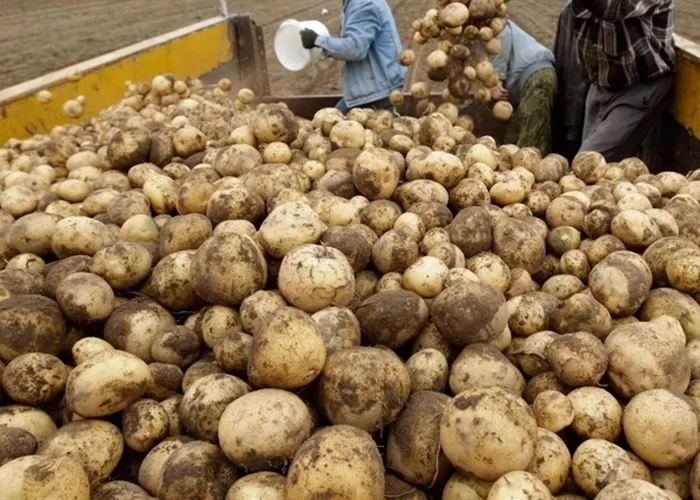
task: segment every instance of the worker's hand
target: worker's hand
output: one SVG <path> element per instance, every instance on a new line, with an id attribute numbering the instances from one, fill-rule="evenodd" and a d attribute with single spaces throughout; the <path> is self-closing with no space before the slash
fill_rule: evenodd
<path id="1" fill-rule="evenodd" d="M 309 50 L 315 48 L 315 42 L 319 35 L 314 31 L 310 29 L 306 28 L 306 29 L 302 30 L 300 34 L 302 42 L 304 48 Z"/>
<path id="2" fill-rule="evenodd" d="M 491 95 L 493 100 L 499 101 L 508 100 L 509 96 L 508 90 L 504 88 L 502 82 L 499 82 L 499 84 L 491 90 Z"/>

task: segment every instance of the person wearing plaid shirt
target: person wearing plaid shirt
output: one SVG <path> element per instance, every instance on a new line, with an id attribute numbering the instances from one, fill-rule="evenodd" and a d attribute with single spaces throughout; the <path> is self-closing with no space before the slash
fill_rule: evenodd
<path id="1" fill-rule="evenodd" d="M 580 64 L 591 84 L 586 98 L 581 151 L 598 151 L 610 162 L 618 161 L 636 154 L 642 141 L 668 106 L 672 88 L 675 57 L 673 34 L 674 23 L 673 0 L 572 0 L 573 30 Z"/>

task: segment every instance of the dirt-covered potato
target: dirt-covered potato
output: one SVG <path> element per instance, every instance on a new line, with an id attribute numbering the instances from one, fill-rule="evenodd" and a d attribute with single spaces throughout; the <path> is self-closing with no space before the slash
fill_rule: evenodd
<path id="1" fill-rule="evenodd" d="M 465 258 L 470 258 L 482 252 L 486 252 L 490 251 L 492 245 L 493 237 L 490 218 L 487 211 L 481 207 L 469 207 L 459 211 L 447 228 L 451 242 L 457 246 L 464 254 Z"/>
<path id="2" fill-rule="evenodd" d="M 148 365 L 152 381 L 145 395 L 160 402 L 172 397 L 181 392 L 183 378 L 184 374 L 181 368 L 173 364 L 155 362 Z"/>
<path id="3" fill-rule="evenodd" d="M 223 498 L 230 487 L 238 477 L 237 473 L 234 467 L 226 458 L 219 447 L 205 441 L 190 441 L 177 448 L 169 455 L 162 468 L 162 480 L 158 498 L 164 500 L 186 500 Z"/>
<path id="4" fill-rule="evenodd" d="M 20 355 L 12 360 L 4 367 L 0 375 L 3 391 L 17 403 L 36 406 L 48 403 L 60 395 L 64 390 L 69 371 L 68 367 L 56 356 L 39 352 Z"/>
<path id="5" fill-rule="evenodd" d="M 124 303 L 116 308 L 105 323 L 103 338 L 116 348 L 137 356 L 147 362 L 153 361 L 152 348 L 154 342 L 163 334 L 170 330 L 175 324 L 175 320 L 169 311 L 150 299 L 137 298 Z"/>
<path id="6" fill-rule="evenodd" d="M 360 193 L 371 201 L 375 200 L 391 198 L 401 179 L 401 170 L 394 153 L 390 151 L 379 148 L 371 148 L 363 151 L 357 158 L 354 164 L 352 173 L 355 186 Z"/>
<path id="7" fill-rule="evenodd" d="M 492 486 L 493 482 L 480 479 L 470 474 L 466 474 L 456 471 L 451 475 L 444 488 L 442 494 L 442 500 L 481 500 L 486 499 Z"/>
<path id="8" fill-rule="evenodd" d="M 507 290 L 511 281 L 511 273 L 509 268 L 505 263 L 498 255 L 488 252 L 482 252 L 470 258 L 466 264 L 466 268 L 476 274 L 483 283 L 490 285 L 502 292 Z"/>
<path id="9" fill-rule="evenodd" d="M 194 323 L 193 328 L 207 346 L 213 349 L 219 342 L 233 332 L 242 330 L 242 321 L 239 312 L 235 309 L 227 306 L 215 305 L 209 305 L 200 310 Z"/>
<path id="10" fill-rule="evenodd" d="M 231 487 L 227 493 L 226 500 L 248 500 L 252 498 L 257 498 L 267 500 L 285 500 L 285 489 L 286 477 L 274 472 L 265 471 L 247 475 L 236 481 Z"/>
<path id="11" fill-rule="evenodd" d="M 429 317 L 429 310 L 424 300 L 418 294 L 405 290 L 392 290 L 379 292 L 364 301 L 353 311 L 359 322 L 363 340 L 370 345 L 381 344 L 391 348 L 399 348 L 414 339 L 427 324 Z"/>
<path id="12" fill-rule="evenodd" d="M 630 479 L 639 479 L 651 482 L 651 475 L 647 467 L 637 456 L 610 442 L 599 439 L 590 439 L 583 442 L 575 451 L 572 458 L 572 476 L 577 486 L 587 495 L 591 497 L 595 496 L 605 487 L 615 482 Z"/>
<path id="13" fill-rule="evenodd" d="M 196 249 L 212 235 L 212 224 L 210 220 L 201 214 L 187 214 L 173 217 L 166 222 L 159 234 L 158 251 L 160 256 L 163 257 L 175 252 Z"/>
<path id="14" fill-rule="evenodd" d="M 652 282 L 651 270 L 642 257 L 632 252 L 626 251 L 613 252 L 591 270 L 588 280 L 589 286 L 595 298 L 605 306 L 615 316 L 629 316 L 635 313 L 644 302 L 651 288 Z"/>
<path id="15" fill-rule="evenodd" d="M 678 250 L 689 248 L 698 249 L 697 245 L 691 241 L 683 238 L 671 236 L 662 238 L 649 245 L 644 252 L 643 257 L 650 269 L 655 283 L 659 285 L 668 285 L 668 279 L 666 275 L 666 265 L 668 261 L 675 253 Z"/>
<path id="16" fill-rule="evenodd" d="M 4 426 L 2 435 L 0 435 L 0 466 L 16 458 L 24 456 L 33 455 L 37 448 L 38 444 L 36 438 L 28 431 L 24 429 L 16 427 L 10 427 Z"/>
<path id="17" fill-rule="evenodd" d="M 522 221 L 509 217 L 501 218 L 493 227 L 493 251 L 502 258 L 505 263 L 511 268 L 522 268 L 533 274 L 539 270 L 546 253 L 545 241 L 534 227 Z"/>
<path id="18" fill-rule="evenodd" d="M 328 307 L 313 314 L 312 317 L 325 342 L 327 355 L 337 350 L 359 346 L 361 341 L 360 324 L 357 318 L 350 309 L 342 307 Z"/>
<path id="19" fill-rule="evenodd" d="M 601 500 L 614 500 L 624 498 L 647 499 L 670 500 L 674 500 L 673 496 L 648 481 L 634 478 L 631 479 L 619 480 L 609 484 L 597 494 L 596 499 Z"/>
<path id="20" fill-rule="evenodd" d="M 675 494 L 682 499 L 691 499 L 690 484 L 690 473 L 691 469 L 690 465 L 672 469 L 653 469 L 651 472 L 654 484 L 669 494 Z"/>
<path id="21" fill-rule="evenodd" d="M 414 393 L 420 391 L 430 391 L 443 392 L 447 384 L 449 369 L 448 363 L 445 357 L 441 352 L 434 349 L 424 349 L 412 355 L 406 362 L 407 369 L 411 378 L 411 392 Z"/>
<path id="22" fill-rule="evenodd" d="M 558 336 L 555 332 L 544 330 L 524 338 L 513 338 L 505 353 L 510 360 L 518 366 L 524 375 L 532 377 L 551 370 L 546 353 L 547 346 Z"/>
<path id="23" fill-rule="evenodd" d="M 438 445 L 440 428 L 440 419 L 434 416 L 441 415 L 450 398 L 440 393 L 428 391 L 420 391 L 411 395 L 403 409 L 391 427 L 387 443 L 387 467 L 396 472 L 403 478 L 412 484 L 424 488 L 443 484 L 447 478 L 451 468 L 449 463 Z"/>
<path id="24" fill-rule="evenodd" d="M 280 291 L 289 303 L 307 312 L 313 313 L 330 306 L 347 306 L 353 298 L 355 286 L 354 272 L 344 254 L 335 248 L 309 244 L 300 246 L 289 252 L 282 261 L 278 275 L 278 282 Z M 314 294 L 308 294 L 307 290 L 314 290 Z"/>
<path id="25" fill-rule="evenodd" d="M 700 436 L 696 411 L 691 402 L 686 398 L 666 389 L 652 389 L 640 393 L 633 397 L 625 407 L 622 422 L 626 440 L 637 455 L 653 467 L 668 468 L 680 467 L 691 462 L 697 453 L 700 443 Z"/>
<path id="26" fill-rule="evenodd" d="M 280 468 L 288 463 L 302 444 L 309 437 L 312 427 L 312 421 L 308 408 L 300 398 L 292 393 L 277 389 L 262 389 L 242 396 L 226 406 L 218 425 L 218 439 L 221 447 L 227 458 L 237 466 L 248 472 Z"/>
<path id="27" fill-rule="evenodd" d="M 220 305 L 238 305 L 245 298 L 264 287 L 267 280 L 267 265 L 263 253 L 257 243 L 250 237 L 234 233 L 223 233 L 212 237 L 199 247 L 195 254 L 191 269 L 193 286 L 196 293 L 207 302 Z"/>
<path id="28" fill-rule="evenodd" d="M 326 495 L 330 498 L 360 498 L 370 500 L 383 500 L 385 491 L 384 469 L 381 456 L 375 443 L 367 432 L 349 425 L 334 425 L 320 430 L 308 439 L 295 454 L 288 471 L 286 485 L 286 497 L 302 500 L 312 500 L 320 495 Z"/>
<path id="29" fill-rule="evenodd" d="M 630 209 L 621 212 L 612 219 L 611 226 L 612 234 L 618 238 L 629 248 L 645 248 L 661 238 L 663 236 L 658 226 L 650 216 L 638 210 Z"/>
<path id="30" fill-rule="evenodd" d="M 369 227 L 379 236 L 392 229 L 395 222 L 401 214 L 401 207 L 392 201 L 386 200 L 374 200 L 366 207 L 361 210 L 361 223 Z"/>
<path id="31" fill-rule="evenodd" d="M 31 455 L 17 458 L 0 467 L 0 482 L 3 486 L 3 497 L 10 499 L 17 499 L 36 500 L 54 498 L 60 499 L 87 500 L 91 499 L 90 490 L 90 482 L 86 473 L 78 462 L 69 457 L 53 457 L 37 455 Z"/>
<path id="32" fill-rule="evenodd" d="M 147 364 L 139 358 L 127 352 L 116 350 L 106 350 L 92 355 L 72 370 L 68 376 L 65 393 L 66 403 L 69 409 L 84 417 L 100 417 L 110 415 L 121 411 L 144 394 L 151 383 L 151 375 Z"/>
<path id="33" fill-rule="evenodd" d="M 347 226 L 343 227 L 331 227 L 322 234 L 320 242 L 323 245 L 335 248 L 343 253 L 356 273 L 362 271 L 367 265 L 371 259 L 372 245 L 359 231 L 352 227 Z"/>
<path id="34" fill-rule="evenodd" d="M 195 250 L 186 250 L 172 253 L 162 258 L 153 268 L 150 276 L 142 288 L 142 293 L 152 298 L 170 310 L 179 311 L 187 311 L 196 309 L 202 305 L 203 301 L 195 292 L 192 285 L 191 274 L 192 263 L 196 252 Z"/>
<path id="35" fill-rule="evenodd" d="M 256 334 L 259 330 L 266 325 L 268 316 L 279 308 L 287 305 L 284 299 L 278 291 L 265 291 L 261 290 L 254 293 L 245 298 L 241 304 L 240 309 L 240 319 L 245 331 L 251 334 Z"/>
<path id="36" fill-rule="evenodd" d="M 525 388 L 525 380 L 522 374 L 509 360 L 506 356 L 493 346 L 485 344 L 472 344 L 465 347 L 451 365 L 449 380 L 449 385 L 452 392 L 456 394 L 466 390 L 488 387 L 499 387 L 508 391 L 517 396 L 521 396 Z"/>
<path id="37" fill-rule="evenodd" d="M 151 347 L 151 355 L 156 362 L 172 364 L 182 368 L 189 365 L 195 361 L 199 356 L 201 348 L 201 340 L 193 330 L 187 327 L 178 325 L 172 327 L 155 339 Z"/>
<path id="38" fill-rule="evenodd" d="M 336 351 L 329 355 L 319 379 L 318 401 L 327 418 L 334 424 L 349 424 L 373 432 L 391 423 L 403 407 L 410 394 L 411 380 L 407 369 L 399 357 L 388 349 L 377 347 L 358 347 Z M 347 387 L 352 387 L 349 397 Z"/>
<path id="39" fill-rule="evenodd" d="M 584 332 L 579 332 L 557 336 L 546 346 L 546 354 L 549 365 L 560 380 L 570 387 L 593 386 L 597 385 L 606 372 L 608 365 L 608 356 L 603 342 L 590 333 Z"/>
<path id="40" fill-rule="evenodd" d="M 61 218 L 56 215 L 48 214 L 44 212 L 35 212 L 23 216 L 12 222 L 6 234 L 7 243 L 17 252 L 31 253 L 40 256 L 44 256 L 48 254 L 52 251 L 51 241 L 57 223 Z"/>
<path id="41" fill-rule="evenodd" d="M 168 412 L 160 405 L 158 401 L 151 399 L 140 399 L 125 409 L 122 415 L 121 425 L 126 445 L 131 449 L 138 452 L 146 453 L 157 444 L 168 436 L 170 424 Z"/>
<path id="42" fill-rule="evenodd" d="M 457 346 L 463 346 L 473 343 L 487 343 L 498 337 L 503 331 L 507 325 L 508 317 L 508 306 L 502 293 L 496 289 L 486 284 L 471 282 L 460 282 L 443 290 L 435 299 L 431 308 L 431 318 L 442 336 L 450 343 Z"/>
<path id="43" fill-rule="evenodd" d="M 282 204 L 273 210 L 263 222 L 258 233 L 258 240 L 267 253 L 276 258 L 282 258 L 290 251 L 299 245 L 317 243 L 327 226 L 310 206 L 300 201 L 295 201 Z"/>
<path id="44" fill-rule="evenodd" d="M 37 295 L 21 295 L 10 297 L 0 302 L 0 359 L 7 363 L 19 355 L 35 352 L 58 355 L 62 348 L 67 331 L 65 320 L 57 304 L 53 300 Z"/>
<path id="45" fill-rule="evenodd" d="M 689 341 L 700 338 L 700 306 L 691 296 L 671 288 L 657 288 L 650 291 L 640 311 L 639 318 L 645 322 L 660 316 L 671 316 L 678 320 L 686 333 L 686 337 Z"/>
<path id="46" fill-rule="evenodd" d="M 566 193 L 553 199 L 546 210 L 545 218 L 548 225 L 553 228 L 564 226 L 573 228 L 580 231 L 584 229 L 584 223 L 587 211 L 587 206 L 578 198 Z"/>
<path id="47" fill-rule="evenodd" d="M 510 314 L 508 325 L 514 335 L 526 337 L 534 334 L 538 332 L 549 330 L 552 319 L 557 309 L 560 307 L 561 303 L 556 297 L 544 292 L 528 292 L 510 299 L 508 306 Z"/>
<path id="48" fill-rule="evenodd" d="M 419 246 L 416 241 L 411 239 L 400 232 L 392 229 L 382 235 L 373 246 L 372 251 L 372 261 L 377 270 L 383 273 L 395 272 L 402 273 L 406 271 L 420 256 Z"/>
<path id="49" fill-rule="evenodd" d="M 622 408 L 613 395 L 600 387 L 581 387 L 570 392 L 567 396 L 574 410 L 574 419 L 571 427 L 576 434 L 584 439 L 602 439 L 612 442 L 616 441 L 622 430 Z"/>
<path id="50" fill-rule="evenodd" d="M 662 316 L 651 321 L 633 323 L 620 326 L 613 331 L 604 342 L 609 361 L 608 374 L 611 384 L 617 393 L 627 398 L 649 389 L 664 388 L 684 393 L 690 381 L 691 369 L 687 351 L 685 349 L 686 338 L 680 325 L 674 318 Z"/>
<path id="51" fill-rule="evenodd" d="M 152 498 L 144 489 L 133 483 L 126 481 L 116 480 L 101 484 L 93 489 L 91 500 L 152 500 Z"/>
<path id="52" fill-rule="evenodd" d="M 86 472 L 91 484 L 105 480 L 110 476 L 117 466 L 122 456 L 124 449 L 123 438 L 119 428 L 113 424 L 103 420 L 90 419 L 71 422 L 61 427 L 42 444 L 37 452 L 38 455 L 53 457 L 69 457 L 77 461 Z"/>
<path id="53" fill-rule="evenodd" d="M 310 383 L 319 375 L 326 361 L 326 349 L 323 337 L 317 325 L 309 315 L 298 309 L 291 307 L 281 307 L 270 316 L 265 326 L 253 336 L 248 362 L 248 377 L 253 385 L 261 387 L 273 387 L 283 389 L 293 389 L 300 388 Z"/>
<path id="54" fill-rule="evenodd" d="M 99 321 L 108 318 L 114 309 L 115 305 L 115 298 L 114 293 L 108 282 L 96 274 L 85 272 L 78 272 L 68 276 L 59 283 L 56 289 L 56 299 L 63 313 L 70 319 L 78 324 Z"/>
<path id="55" fill-rule="evenodd" d="M 65 217 L 56 223 L 53 231 L 51 242 L 52 251 L 60 258 L 64 258 L 73 255 L 93 255 L 102 248 L 112 243 L 115 238 L 108 226 L 94 219 L 82 216 Z"/>
<path id="56" fill-rule="evenodd" d="M 555 313 L 552 322 L 555 331 L 561 334 L 583 331 L 591 333 L 600 339 L 605 339 L 611 331 L 613 327 L 610 312 L 601 304 L 587 290 L 573 295 L 563 302 L 563 304 Z"/>
<path id="57" fill-rule="evenodd" d="M 186 443 L 195 440 L 187 436 L 168 437 L 152 448 L 144 458 L 139 467 L 138 474 L 138 484 L 150 493 L 156 496 L 159 494 L 162 484 L 162 477 L 163 467 L 168 458 L 172 455 L 174 451 L 182 446 Z"/>
<path id="58" fill-rule="evenodd" d="M 511 471 L 527 469 L 533 457 L 537 436 L 537 423 L 532 412 L 523 400 L 504 389 L 497 387 L 488 387 L 465 390 L 453 398 L 446 406 L 442 418 L 440 432 L 440 442 L 445 454 L 453 465 L 484 480 L 494 480 Z"/>
<path id="59" fill-rule="evenodd" d="M 539 427 L 554 432 L 558 432 L 569 426 L 574 421 L 575 415 L 573 404 L 565 395 L 557 391 L 544 391 L 537 395 L 532 405 L 532 409 L 534 413 Z"/>

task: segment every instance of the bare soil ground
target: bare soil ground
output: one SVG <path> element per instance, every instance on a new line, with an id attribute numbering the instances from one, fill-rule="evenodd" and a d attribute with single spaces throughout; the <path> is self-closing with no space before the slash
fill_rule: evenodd
<path id="1" fill-rule="evenodd" d="M 0 88 L 4 88 L 58 69 L 187 25 L 217 15 L 220 2 L 216 0 L 2 0 L 3 27 L 0 33 Z M 280 95 L 339 92 L 341 85 L 341 65 L 333 61 L 324 61 L 302 72 L 289 74 L 276 61 L 272 49 L 275 30 L 281 21 L 288 18 L 321 20 L 336 34 L 340 20 L 341 0 L 228 0 L 230 11 L 252 13 L 263 28 L 267 47 L 269 72 L 273 92 Z M 512 16 L 521 26 L 547 45 L 552 45 L 558 16 L 563 0 L 513 0 L 510 4 Z M 391 6 L 406 44 L 410 42 L 412 21 L 433 5 L 434 0 L 387 0 Z M 700 2 L 696 0 L 676 0 L 677 32 L 691 39 L 700 41 L 700 24 L 694 21 L 700 16 Z M 330 12 L 321 18 L 323 8 Z"/>

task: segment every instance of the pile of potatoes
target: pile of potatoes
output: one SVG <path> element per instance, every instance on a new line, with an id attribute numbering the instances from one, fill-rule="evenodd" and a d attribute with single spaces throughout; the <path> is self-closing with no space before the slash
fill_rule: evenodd
<path id="1" fill-rule="evenodd" d="M 636 157 L 610 165 L 597 153 L 581 153 L 572 161 L 476 136 L 465 117 L 437 112 L 421 118 L 395 117 L 387 111 L 320 109 L 311 121 L 295 116 L 283 104 L 253 105 L 249 90 L 231 99 L 214 90 L 188 86 L 178 99 L 163 99 L 166 77 L 130 91 L 124 101 L 87 123 L 56 128 L 49 135 L 9 141 L 0 151 L 0 490 L 4 499 L 188 500 L 309 499 L 582 500 L 700 500 L 698 408 L 700 397 L 700 174 L 653 173 Z M 226 123 L 207 133 L 198 123 Z"/>
<path id="2" fill-rule="evenodd" d="M 410 89 L 412 96 L 417 100 L 416 111 L 418 116 L 426 116 L 436 111 L 444 112 L 467 102 L 485 104 L 492 100 L 491 90 L 499 86 L 500 78 L 493 68 L 492 59 L 501 52 L 502 46 L 499 36 L 506 27 L 507 0 L 480 0 L 458 1 L 439 0 L 436 8 L 428 10 L 424 16 L 413 23 L 414 36 L 413 40 L 419 47 L 436 40 L 436 47 L 427 57 L 427 77 L 434 82 L 444 82 L 442 96 L 444 103 L 438 109 L 430 99 L 431 85 L 427 82 L 415 82 Z M 499 120 L 506 121 L 512 116 L 513 106 L 506 100 L 494 103 L 492 115 Z M 399 55 L 399 62 L 406 66 L 413 66 L 417 61 L 415 50 L 408 48 Z M 396 90 L 391 96 L 392 103 L 399 104 L 403 103 L 403 94 Z"/>

